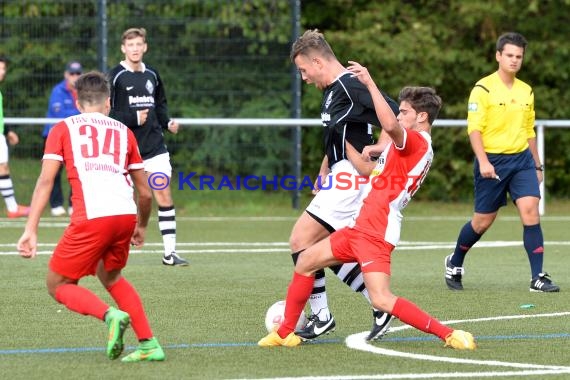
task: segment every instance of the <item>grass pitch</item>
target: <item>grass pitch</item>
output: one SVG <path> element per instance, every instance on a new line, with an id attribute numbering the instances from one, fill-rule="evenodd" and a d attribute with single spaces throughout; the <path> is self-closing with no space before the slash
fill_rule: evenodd
<path id="1" fill-rule="evenodd" d="M 165 267 L 161 263 L 161 242 L 155 219 L 151 223 L 146 247 L 133 253 L 123 274 L 139 289 L 155 334 L 165 349 L 167 360 L 161 363 L 124 363 L 108 360 L 105 354 L 106 328 L 103 322 L 70 312 L 48 296 L 44 285 L 48 256 L 65 227 L 67 219 L 45 217 L 40 228 L 41 254 L 34 260 L 23 260 L 15 254 L 15 243 L 23 229 L 24 221 L 0 218 L 0 372 L 5 379 L 176 379 L 293 378 L 316 379 L 483 378 L 493 375 L 513 379 L 525 376 L 570 378 L 570 368 L 567 364 L 568 320 L 570 315 L 569 244 L 570 202 L 547 203 L 547 213 L 542 222 L 545 238 L 545 268 L 562 290 L 559 294 L 536 294 L 528 291 L 530 277 L 528 262 L 522 246 L 522 229 L 512 205 L 504 209 L 491 229 L 467 257 L 463 292 L 448 291 L 443 280 L 443 259 L 453 248 L 457 234 L 470 215 L 471 206 L 412 202 L 405 212 L 402 241 L 393 256 L 393 292 L 411 300 L 436 317 L 475 334 L 479 347 L 475 352 L 462 352 L 443 348 L 443 343 L 433 337 L 395 322 L 392 330 L 381 342 L 365 345 L 360 333 L 369 331 L 372 317 L 370 309 L 363 297 L 353 293 L 328 271 L 327 278 L 330 306 L 337 322 L 337 331 L 320 340 L 291 349 L 284 348 L 264 349 L 257 347 L 256 342 L 265 335 L 264 313 L 271 304 L 284 297 L 292 272 L 287 242 L 291 228 L 300 211 L 291 209 L 287 196 L 201 193 L 176 194 L 179 207 L 178 230 L 179 252 L 192 263 L 186 268 Z M 80 282 L 109 302 L 110 298 L 93 277 Z M 138 344 L 131 329 L 126 334 L 127 353 Z M 247 197 L 257 199 L 249 205 Z"/>

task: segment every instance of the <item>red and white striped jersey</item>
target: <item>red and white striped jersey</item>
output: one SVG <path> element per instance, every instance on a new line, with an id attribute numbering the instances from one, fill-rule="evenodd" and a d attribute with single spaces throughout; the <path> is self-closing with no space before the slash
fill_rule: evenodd
<path id="1" fill-rule="evenodd" d="M 74 211 L 72 215 L 72 220 L 77 221 L 115 215 L 136 214 L 137 208 L 133 198 L 133 187 L 128 174 L 128 170 L 143 169 L 143 164 L 134 135 L 130 129 L 120 122 L 99 113 L 86 113 L 69 117 L 55 125 L 48 135 L 43 160 L 54 160 L 63 162 L 72 191 L 72 202 Z"/>
<path id="2" fill-rule="evenodd" d="M 385 241 L 395 246 L 399 243 L 402 217 L 401 211 L 409 202 L 427 175 L 433 159 L 433 151 L 431 145 L 431 137 L 429 133 L 406 129 L 403 147 L 399 148 L 392 144 L 383 152 L 367 186 L 365 198 L 354 223 L 353 228 Z"/>

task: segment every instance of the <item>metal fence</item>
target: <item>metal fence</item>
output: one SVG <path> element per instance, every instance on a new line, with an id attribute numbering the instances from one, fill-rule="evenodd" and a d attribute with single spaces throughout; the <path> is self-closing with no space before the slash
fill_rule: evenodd
<path id="1" fill-rule="evenodd" d="M 214 118 L 179 118 L 178 121 L 183 128 L 194 127 L 231 128 L 258 128 L 265 129 L 273 127 L 283 127 L 290 129 L 321 126 L 321 119 L 270 119 L 248 118 L 236 119 Z M 570 128 L 570 120 L 536 120 L 537 147 L 541 162 L 546 162 L 545 151 L 545 131 L 549 128 Z M 36 130 L 38 125 L 55 122 L 59 119 L 35 118 L 5 118 L 6 123 L 23 128 L 24 133 L 20 133 L 25 136 Z M 454 128 L 467 126 L 467 121 L 462 119 L 439 119 L 434 122 L 434 127 Z M 40 157 L 42 150 L 41 146 L 30 144 L 24 136 L 21 146 L 17 149 L 27 152 L 28 156 Z M 293 174 L 300 179 L 301 156 L 290 152 L 293 157 L 288 157 L 286 161 L 294 161 L 293 168 L 299 168 L 299 170 L 291 170 L 285 174 Z M 545 213 L 545 180 L 540 185 L 541 197 L 539 208 L 541 215 Z M 293 206 L 298 207 L 296 200 L 299 196 L 298 192 L 293 192 Z M 257 140 L 255 133 L 250 131 L 253 135 L 252 140 Z M 547 168 L 544 173 L 545 179 L 548 174 Z M 299 153 L 303 148 L 299 146 Z"/>
<path id="2" fill-rule="evenodd" d="M 0 86 L 4 99 L 4 115 L 17 118 L 36 118 L 35 123 L 46 114 L 51 88 L 62 80 L 66 61 L 75 60 L 82 62 L 85 71 L 95 69 L 105 72 L 119 63 L 124 57 L 120 49 L 122 32 L 131 27 L 144 27 L 147 31 L 148 50 L 144 57 L 145 63 L 158 69 L 165 87 L 171 116 L 175 118 L 182 117 L 242 118 L 255 117 L 284 118 L 300 116 L 300 79 L 289 59 L 290 42 L 298 32 L 300 20 L 300 0 L 120 0 L 36 0 L 16 1 L 0 0 L 0 54 L 9 58 L 8 73 Z M 299 156 L 300 129 L 296 128 L 260 129 L 253 139 L 250 132 L 244 133 L 238 129 L 220 130 L 204 125 L 184 130 L 176 136 L 167 136 L 176 160 L 196 168 L 204 167 L 227 173 L 234 173 L 238 164 L 249 173 L 268 171 L 281 173 L 294 171 L 294 161 L 283 157 Z M 37 156 L 42 145 L 41 125 L 21 125 L 22 144 L 14 153 Z"/>

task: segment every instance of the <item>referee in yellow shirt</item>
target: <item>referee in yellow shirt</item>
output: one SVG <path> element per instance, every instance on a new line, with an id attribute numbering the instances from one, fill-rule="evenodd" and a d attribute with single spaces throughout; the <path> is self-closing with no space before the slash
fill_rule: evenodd
<path id="1" fill-rule="evenodd" d="M 556 292 L 560 290 L 543 270 L 544 247 L 542 230 L 540 225 L 539 206 L 540 193 L 539 184 L 543 179 L 543 166 L 538 155 L 534 127 L 535 118 L 533 89 L 515 76 L 521 68 L 527 43 L 526 39 L 519 33 L 505 33 L 498 38 L 496 45 L 496 59 L 498 63 L 498 70 L 478 81 L 471 92 L 468 105 L 468 132 L 471 145 L 475 155 L 474 166 L 475 210 L 472 220 L 466 223 L 460 231 L 454 252 L 445 258 L 445 280 L 448 287 L 453 290 L 463 290 L 462 277 L 465 272 L 463 265 L 466 254 L 492 224 L 496 218 L 499 208 L 506 205 L 508 192 L 518 210 L 523 226 L 523 243 L 529 259 L 531 271 L 530 292 Z"/>

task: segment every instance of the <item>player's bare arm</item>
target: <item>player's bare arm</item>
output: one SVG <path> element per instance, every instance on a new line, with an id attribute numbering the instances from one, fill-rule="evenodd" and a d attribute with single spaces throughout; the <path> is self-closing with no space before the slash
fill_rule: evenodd
<path id="1" fill-rule="evenodd" d="M 346 154 L 348 159 L 352 164 L 359 174 L 363 176 L 369 176 L 376 165 L 376 162 L 366 158 L 360 153 L 346 140 Z M 369 147 L 368 145 L 364 148 Z"/>
<path id="2" fill-rule="evenodd" d="M 348 68 L 359 81 L 365 85 L 369 91 L 379 120 L 383 128 L 383 131 L 387 133 L 396 146 L 402 146 L 404 139 L 404 130 L 399 124 L 393 112 L 380 92 L 376 84 L 368 72 L 367 68 L 354 61 L 349 61 L 350 66 Z"/>
<path id="3" fill-rule="evenodd" d="M 495 172 L 494 166 L 489 162 L 487 155 L 484 148 L 481 132 L 476 129 L 469 134 L 469 138 L 471 145 L 473 151 L 478 161 L 480 173 L 483 178 L 498 178 Z"/>
<path id="4" fill-rule="evenodd" d="M 17 248 L 20 255 L 24 258 L 35 258 L 37 251 L 37 232 L 40 219 L 42 213 L 49 200 L 55 177 L 61 165 L 60 161 L 45 159 L 42 163 L 42 169 L 36 184 L 32 198 L 30 210 L 24 232 L 17 244 Z"/>
<path id="5" fill-rule="evenodd" d="M 137 204 L 138 212 L 137 225 L 131 239 L 131 244 L 137 247 L 141 247 L 144 243 L 145 236 L 151 210 L 152 200 L 152 192 L 148 184 L 144 170 L 140 169 L 130 171 L 130 176 L 133 181 L 137 195 Z"/>
<path id="6" fill-rule="evenodd" d="M 315 194 L 320 190 L 320 185 L 324 184 L 327 176 L 330 174 L 330 169 L 328 165 L 328 157 L 325 155 L 321 164 L 321 166 L 319 170 L 318 178 L 315 180 L 312 193 Z"/>
<path id="7" fill-rule="evenodd" d="M 383 129 L 380 134 L 379 141 L 373 145 L 369 145 L 364 147 L 361 155 L 365 161 L 372 161 L 377 159 L 392 141 L 389 136 Z"/>
<path id="8" fill-rule="evenodd" d="M 528 139 L 529 149 L 533 157 L 535 163 L 535 167 L 537 168 L 541 168 L 542 164 L 539 156 L 537 146 L 536 137 L 533 137 Z M 539 184 L 542 183 L 544 179 L 543 174 L 543 170 L 539 170 L 537 169 L 536 171 Z"/>

